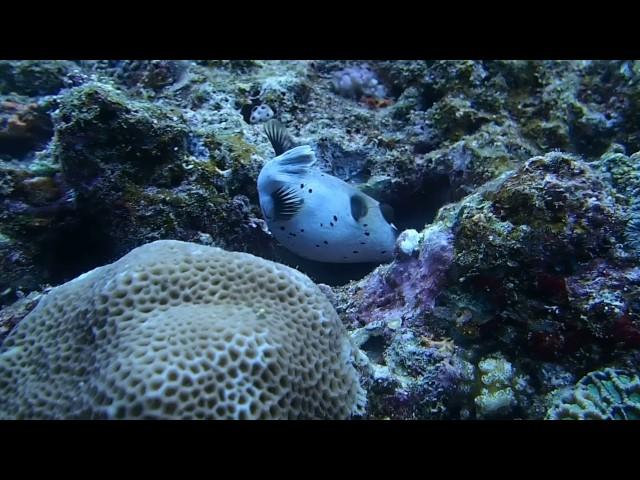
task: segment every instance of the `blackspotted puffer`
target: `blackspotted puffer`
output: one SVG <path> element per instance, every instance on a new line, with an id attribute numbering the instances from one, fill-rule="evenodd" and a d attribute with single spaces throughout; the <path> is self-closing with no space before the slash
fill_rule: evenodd
<path id="1" fill-rule="evenodd" d="M 293 147 L 293 142 L 282 125 L 276 121 L 270 121 L 264 128 L 277 156 L 265 164 L 259 175 L 257 183 L 261 208 L 269 228 L 275 237 L 283 246 L 302 257 L 317 261 L 337 263 L 383 262 L 391 259 L 398 232 L 395 226 L 386 219 L 387 211 L 379 202 L 340 179 L 312 168 L 316 159 L 313 151 L 309 145 Z"/>

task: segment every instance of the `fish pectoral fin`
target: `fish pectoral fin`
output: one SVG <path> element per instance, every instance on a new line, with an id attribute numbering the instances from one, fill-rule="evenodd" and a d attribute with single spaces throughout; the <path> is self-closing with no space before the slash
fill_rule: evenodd
<path id="1" fill-rule="evenodd" d="M 266 123 L 264 129 L 277 157 L 278 156 L 294 147 L 294 142 L 284 126 L 278 120 L 272 119 Z"/>
<path id="2" fill-rule="evenodd" d="M 356 194 L 351 196 L 350 202 L 351 212 L 352 217 L 357 221 L 367 215 L 368 209 L 366 199 L 361 195 Z"/>
<path id="3" fill-rule="evenodd" d="M 294 188 L 283 185 L 271 193 L 271 197 L 273 202 L 273 217 L 277 220 L 289 220 L 299 212 L 302 207 L 304 200 Z"/>
<path id="4" fill-rule="evenodd" d="M 274 219 L 274 202 L 272 196 L 268 195 L 269 196 L 261 196 L 260 200 L 261 208 L 266 219 L 270 220 Z"/>

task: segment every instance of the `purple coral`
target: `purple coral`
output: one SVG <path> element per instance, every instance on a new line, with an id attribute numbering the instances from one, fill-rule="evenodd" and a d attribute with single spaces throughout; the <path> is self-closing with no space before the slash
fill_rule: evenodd
<path id="1" fill-rule="evenodd" d="M 362 286 L 361 302 L 355 310 L 355 319 L 359 324 L 380 320 L 385 321 L 395 319 L 411 322 L 431 311 L 453 257 L 452 238 L 450 232 L 432 227 L 424 232 L 421 246 L 417 256 L 398 255 L 395 261 L 387 267 L 378 268 Z"/>

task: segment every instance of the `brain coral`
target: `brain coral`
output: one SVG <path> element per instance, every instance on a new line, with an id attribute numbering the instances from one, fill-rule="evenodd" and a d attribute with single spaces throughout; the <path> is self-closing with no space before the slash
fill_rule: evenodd
<path id="1" fill-rule="evenodd" d="M 361 403 L 363 396 L 351 358 L 351 345 L 333 307 L 314 283 L 298 271 L 251 255 L 177 241 L 157 241 L 137 248 L 111 265 L 102 266 L 52 290 L 12 332 L 0 349 L 0 418 L 203 418 L 226 419 L 347 418 Z"/>
<path id="2" fill-rule="evenodd" d="M 574 387 L 560 391 L 554 403 L 547 413 L 546 419 L 588 419 L 593 420 L 640 419 L 640 380 L 637 374 L 623 370 L 610 368 L 592 372 L 583 377 Z"/>

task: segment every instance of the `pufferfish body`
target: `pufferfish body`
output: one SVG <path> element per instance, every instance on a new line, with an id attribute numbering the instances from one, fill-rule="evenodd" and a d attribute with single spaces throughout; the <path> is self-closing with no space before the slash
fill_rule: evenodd
<path id="1" fill-rule="evenodd" d="M 391 260 L 398 231 L 387 219 L 379 202 L 338 178 L 312 168 L 316 159 L 313 150 L 307 145 L 295 147 L 283 126 L 278 121 L 270 121 L 264 128 L 277 156 L 265 164 L 258 178 L 258 189 L 261 208 L 271 232 L 283 246 L 302 257 L 316 261 L 336 263 L 381 262 Z"/>

